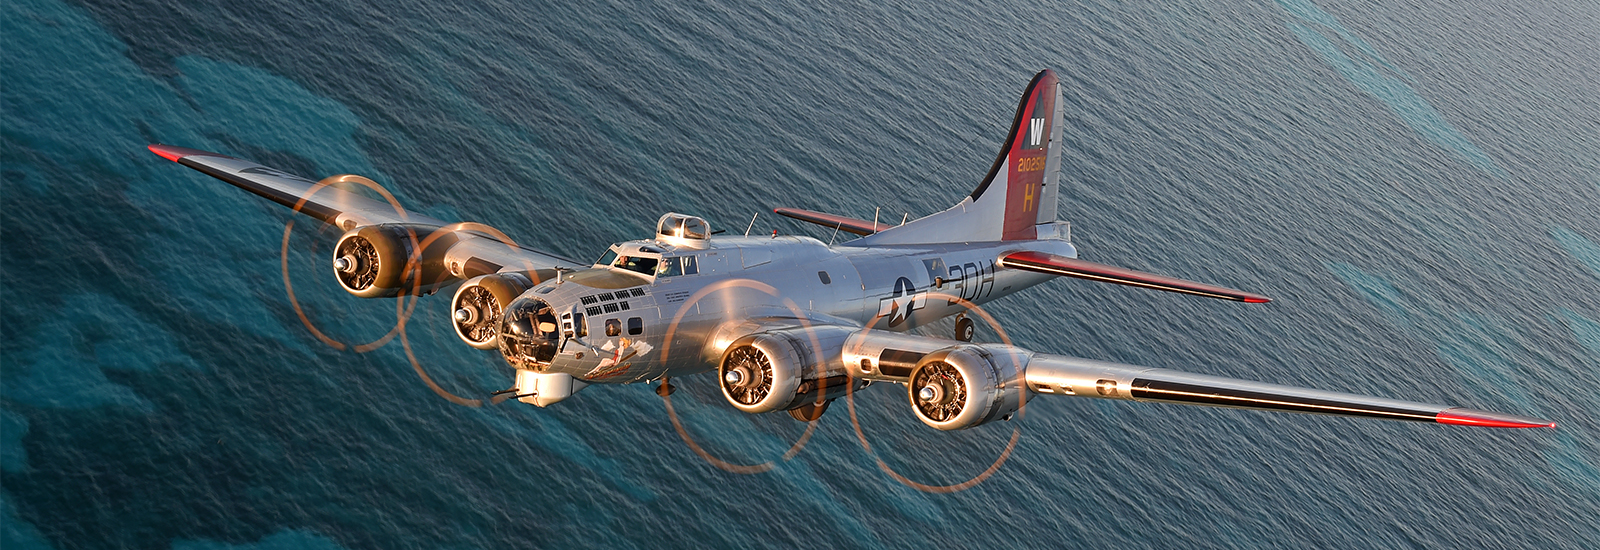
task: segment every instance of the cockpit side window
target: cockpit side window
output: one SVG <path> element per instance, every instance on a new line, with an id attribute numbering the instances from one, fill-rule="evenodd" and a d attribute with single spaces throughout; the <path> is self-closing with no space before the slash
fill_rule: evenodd
<path id="1" fill-rule="evenodd" d="M 638 256 L 621 256 L 619 255 L 612 265 L 616 267 L 650 276 L 654 276 L 658 263 L 658 258 Z"/>
<path id="2" fill-rule="evenodd" d="M 597 261 L 595 265 L 600 266 L 609 266 L 614 263 L 618 255 L 615 249 L 608 249 L 604 255 Z"/>
<path id="3" fill-rule="evenodd" d="M 682 256 L 680 257 L 670 257 L 662 259 L 657 269 L 656 273 L 658 277 L 671 277 L 681 275 L 692 275 L 698 273 L 696 256 Z"/>
<path id="4" fill-rule="evenodd" d="M 668 258 L 663 258 L 658 267 L 656 273 L 658 277 L 670 277 L 682 274 L 681 261 L 681 257 L 670 257 Z"/>

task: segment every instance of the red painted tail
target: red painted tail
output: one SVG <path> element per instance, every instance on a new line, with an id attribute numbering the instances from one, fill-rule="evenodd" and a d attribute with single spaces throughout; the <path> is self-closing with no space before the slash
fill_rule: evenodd
<path id="1" fill-rule="evenodd" d="M 1062 109 L 1058 79 L 1052 71 L 1046 70 L 1037 74 L 1024 90 L 1012 126 L 992 167 L 976 189 L 967 197 L 950 209 L 861 239 L 861 244 L 890 244 L 1025 240 L 1055 237 L 1059 160 L 1061 143 Z"/>

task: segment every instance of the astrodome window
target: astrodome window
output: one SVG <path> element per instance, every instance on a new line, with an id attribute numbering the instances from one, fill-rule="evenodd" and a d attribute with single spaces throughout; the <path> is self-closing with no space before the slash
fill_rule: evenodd
<path id="1" fill-rule="evenodd" d="M 677 246 L 685 246 L 698 249 L 704 248 L 712 233 L 708 223 L 701 218 L 674 213 L 669 213 L 662 216 L 658 223 L 656 239 Z"/>

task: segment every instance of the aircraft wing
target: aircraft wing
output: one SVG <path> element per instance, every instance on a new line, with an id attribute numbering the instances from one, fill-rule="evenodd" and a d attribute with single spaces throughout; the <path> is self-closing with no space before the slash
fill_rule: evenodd
<path id="1" fill-rule="evenodd" d="M 1516 415 L 1335 392 L 1038 353 L 1003 344 L 972 344 L 911 334 L 866 330 L 854 333 L 845 343 L 841 361 L 853 376 L 905 383 L 914 413 L 925 423 L 944 430 L 964 428 L 1012 415 L 1027 397 L 1049 395 L 1157 402 L 1427 422 L 1457 425 L 1512 428 L 1555 427 L 1550 421 Z"/>
<path id="2" fill-rule="evenodd" d="M 388 223 L 415 223 L 442 227 L 446 222 L 413 213 L 400 214 L 396 206 L 355 193 L 335 185 L 326 185 L 318 188 L 318 182 L 248 161 L 210 152 L 167 145 L 155 144 L 148 147 L 153 153 L 226 182 L 284 206 L 297 210 L 302 214 L 347 230 L 355 227 Z"/>
<path id="3" fill-rule="evenodd" d="M 552 275 L 554 270 L 587 267 L 587 262 L 579 262 L 514 243 L 498 230 L 475 223 L 451 223 L 404 210 L 387 191 L 364 177 L 347 175 L 337 176 L 318 182 L 245 160 L 216 153 L 156 143 L 147 147 L 154 153 L 348 232 L 336 248 L 336 270 L 340 270 L 340 281 L 351 293 L 364 297 L 391 296 L 412 287 L 429 292 L 452 281 L 505 271 L 530 272 L 535 280 Z M 379 200 L 348 190 L 347 186 L 367 185 L 388 200 Z M 419 284 L 411 284 L 408 269 L 424 276 Z"/>
<path id="4" fill-rule="evenodd" d="M 1029 363 L 1025 379 L 1030 390 L 1038 394 L 1066 395 L 1224 407 L 1430 422 L 1445 424 L 1512 428 L 1555 427 L 1555 423 L 1534 418 L 1440 405 L 1435 405 L 1187 373 L 1179 371 L 1141 367 L 1055 355 L 1037 354 Z"/>

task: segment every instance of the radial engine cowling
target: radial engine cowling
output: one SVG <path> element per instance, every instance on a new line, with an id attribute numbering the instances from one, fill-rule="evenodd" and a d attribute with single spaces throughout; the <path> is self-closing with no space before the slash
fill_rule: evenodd
<path id="1" fill-rule="evenodd" d="M 444 261 L 446 251 L 460 239 L 459 234 L 452 232 L 435 235 L 438 227 L 413 224 L 384 224 L 359 227 L 345 233 L 334 248 L 333 265 L 336 277 L 342 287 L 351 294 L 365 298 L 392 297 L 411 292 L 414 286 L 419 293 L 428 294 L 450 280 Z"/>
<path id="2" fill-rule="evenodd" d="M 997 354 L 977 345 L 960 345 L 940 350 L 925 356 L 912 371 L 908 383 L 908 395 L 914 412 L 923 423 L 941 430 L 965 429 L 998 419 L 1007 418 L 1018 410 L 1026 396 L 1022 373 L 1026 366 L 1024 357 L 1010 354 Z"/>
<path id="3" fill-rule="evenodd" d="M 500 322 L 506 307 L 519 296 L 543 280 L 554 276 L 554 270 L 524 272 L 508 272 L 477 276 L 466 281 L 455 293 L 451 301 L 452 324 L 458 337 L 468 345 L 478 349 L 490 350 L 499 348 L 498 335 Z"/>
<path id="4" fill-rule="evenodd" d="M 816 327 L 811 329 L 771 331 L 745 336 L 734 341 L 725 351 L 719 364 L 718 376 L 723 395 L 735 408 L 748 413 L 763 413 L 781 410 L 790 410 L 843 396 L 850 379 L 839 361 L 843 344 L 851 331 L 837 327 Z"/>

